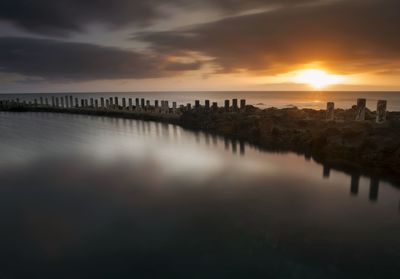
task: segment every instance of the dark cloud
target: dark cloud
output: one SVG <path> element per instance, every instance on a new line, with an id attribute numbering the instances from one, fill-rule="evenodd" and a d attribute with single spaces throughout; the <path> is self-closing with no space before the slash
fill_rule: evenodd
<path id="1" fill-rule="evenodd" d="M 7 37 L 0 37 L 0 72 L 9 73 L 15 73 L 27 76 L 32 76 L 41 77 L 47 80 L 85 80 L 108 79 L 141 78 L 149 78 L 165 76 L 170 76 L 174 72 L 190 70 L 199 68 L 200 64 L 197 61 L 192 64 L 181 64 L 176 62 L 172 63 L 161 56 L 153 56 L 131 51 L 114 48 L 82 43 L 73 43 L 53 40 Z"/>
<path id="2" fill-rule="evenodd" d="M 197 61 L 195 62 L 186 63 L 170 62 L 166 64 L 164 69 L 170 71 L 184 71 L 197 70 L 201 68 L 202 64 L 201 62 Z"/>
<path id="3" fill-rule="evenodd" d="M 131 23 L 146 24 L 155 19 L 161 19 L 166 6 L 176 6 L 192 9 L 196 7 L 204 7 L 216 9 L 230 16 L 218 21 L 192 26 L 182 29 L 163 32 L 148 32 L 137 35 L 134 39 L 148 43 L 152 54 L 82 43 L 69 43 L 61 41 L 6 37 L 0 38 L 0 71 L 55 80 L 82 80 L 161 77 L 179 74 L 184 71 L 201 69 L 202 63 L 189 59 L 200 54 L 210 57 L 218 72 L 228 73 L 242 70 L 263 74 L 275 74 L 297 69 L 307 63 L 318 62 L 329 69 L 345 73 L 351 73 L 370 70 L 379 70 L 379 73 L 398 73 L 400 69 L 400 39 L 398 35 L 400 0 L 250 0 L 246 1 L 232 0 L 206 0 L 202 1 L 188 0 L 113 0 L 61 0 L 57 1 L 43 0 L 2 0 L 0 4 L 0 19 L 10 21 L 29 30 L 37 32 L 64 35 L 72 31 L 81 31 L 88 23 L 99 22 L 116 27 Z M 247 14 L 241 12 L 274 5 L 276 9 Z M 187 60 L 191 62 L 181 63 L 177 62 Z"/>
<path id="4" fill-rule="evenodd" d="M 224 72 L 230 72 L 238 70 L 245 70 L 275 73 L 295 69 L 300 65 L 317 61 L 333 69 L 350 72 L 374 69 L 393 71 L 400 68 L 400 39 L 398 35 L 400 23 L 399 13 L 400 9 L 400 0 L 349 0 L 325 2 L 315 5 L 288 7 L 268 12 L 232 17 L 211 23 L 194 26 L 184 30 L 164 32 L 149 32 L 136 37 L 151 44 L 151 48 L 156 52 L 171 55 L 181 55 L 187 52 L 198 52 L 213 58 L 213 62 Z"/>
<path id="5" fill-rule="evenodd" d="M 81 31 L 86 24 L 94 22 L 103 23 L 113 25 L 119 25 L 129 23 L 139 23 L 144 24 L 159 15 L 156 7 L 158 0 L 145 0 L 140 1 L 122 0 L 59 0 L 55 1 L 51 0 L 2 0 L 0 3 L 0 19 L 10 21 L 21 27 L 34 32 L 58 35 L 64 35 L 72 31 Z"/>
<path id="6" fill-rule="evenodd" d="M 198 1 L 194 0 L 85 0 L 2 0 L 0 3 L 0 20 L 4 20 L 9 21 L 27 30 L 40 33 L 63 36 L 73 31 L 82 31 L 87 24 L 94 23 L 100 23 L 115 27 L 128 24 L 133 24 L 146 25 L 156 19 L 164 18 L 167 15 L 163 12 L 166 7 L 172 6 L 191 9 L 190 8 L 201 6 L 204 8 L 216 8 L 223 12 L 234 12 L 271 5 L 284 5 L 298 3 L 312 2 L 317 0 L 211 0 Z"/>

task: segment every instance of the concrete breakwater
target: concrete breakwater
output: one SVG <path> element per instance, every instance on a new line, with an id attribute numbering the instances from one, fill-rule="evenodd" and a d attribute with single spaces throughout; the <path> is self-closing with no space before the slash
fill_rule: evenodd
<path id="1" fill-rule="evenodd" d="M 307 159 L 311 158 L 323 164 L 325 169 L 334 168 L 349 171 L 353 174 L 385 177 L 390 180 L 400 182 L 400 112 L 386 112 L 387 101 L 383 100 L 378 101 L 376 111 L 371 111 L 366 108 L 366 99 L 358 99 L 353 107 L 348 109 L 335 109 L 334 102 L 328 102 L 326 110 L 296 109 L 298 108 L 279 109 L 271 108 L 262 110 L 250 105 L 246 105 L 246 100 L 226 100 L 221 108 L 216 102 L 197 100 L 193 103 L 177 106 L 177 103 L 164 100 L 150 102 L 143 98 L 130 99 L 122 98 L 79 99 L 72 96 L 66 96 L 60 97 L 55 96 L 48 98 L 39 98 L 29 102 L 17 100 L 0 100 L 0 110 L 7 111 L 33 111 L 87 114 L 129 118 L 136 119 L 159 121 L 180 125 L 185 128 L 201 130 L 249 142 L 266 149 L 279 152 L 292 151 L 303 154 Z"/>

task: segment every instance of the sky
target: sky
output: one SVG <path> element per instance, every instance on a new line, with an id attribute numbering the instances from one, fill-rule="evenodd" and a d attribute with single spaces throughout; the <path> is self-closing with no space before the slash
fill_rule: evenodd
<path id="1" fill-rule="evenodd" d="M 399 34 L 400 18 L 400 0 L 392 0 L 84 0 L 0 0 L 0 93 L 50 92 L 151 91 L 244 90 L 351 90 L 400 90 L 400 38 Z"/>

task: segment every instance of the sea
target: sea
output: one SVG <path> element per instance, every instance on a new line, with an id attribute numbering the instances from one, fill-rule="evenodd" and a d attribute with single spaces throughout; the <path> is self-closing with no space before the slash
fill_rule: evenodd
<path id="1" fill-rule="evenodd" d="M 338 170 L 319 163 L 311 157 L 295 153 L 261 149 L 248 143 L 201 132 L 186 130 L 178 126 L 162 123 L 97 116 L 36 112 L 0 112 L 0 278 L 20 279 L 25 278 L 114 278 L 231 278 L 396 279 L 400 278 L 400 186 L 380 177 Z M 358 97 L 366 97 L 371 107 L 377 99 L 387 99 L 391 110 L 399 110 L 399 93 L 281 93 L 242 92 L 186 93 L 143 92 L 139 93 L 105 93 L 79 94 L 79 97 L 119 96 L 174 100 L 183 103 L 207 99 L 220 101 L 231 98 L 246 98 L 249 103 L 280 107 L 293 106 L 323 108 L 325 101 L 333 99 L 339 106 L 350 107 Z M 42 95 L 26 94 L 17 97 L 28 100 Z"/>

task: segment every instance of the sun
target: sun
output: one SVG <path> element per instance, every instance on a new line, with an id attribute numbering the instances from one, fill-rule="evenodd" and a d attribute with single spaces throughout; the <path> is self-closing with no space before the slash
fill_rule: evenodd
<path id="1" fill-rule="evenodd" d="M 314 88 L 315 89 L 321 89 L 330 85 L 338 84 L 344 80 L 344 77 L 339 75 L 335 75 L 329 74 L 326 72 L 322 70 L 316 69 L 306 69 L 302 70 L 296 71 L 293 79 L 294 82 L 299 83 L 307 84 Z"/>

